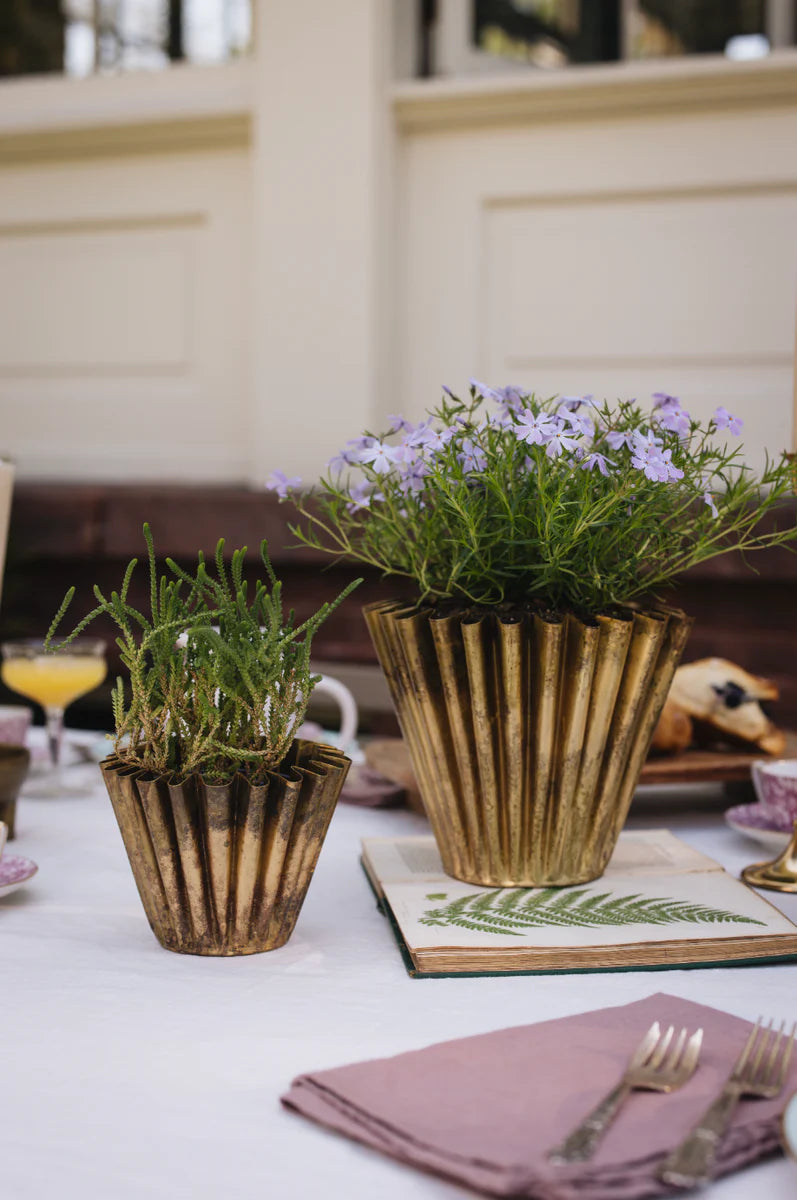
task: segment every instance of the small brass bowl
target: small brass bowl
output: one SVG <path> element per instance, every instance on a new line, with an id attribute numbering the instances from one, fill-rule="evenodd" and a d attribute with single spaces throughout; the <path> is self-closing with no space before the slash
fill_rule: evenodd
<path id="1" fill-rule="evenodd" d="M 8 827 L 8 838 L 12 839 L 15 834 L 16 805 L 19 792 L 28 772 L 30 761 L 30 751 L 23 746 L 0 743 L 0 821 L 5 822 Z"/>

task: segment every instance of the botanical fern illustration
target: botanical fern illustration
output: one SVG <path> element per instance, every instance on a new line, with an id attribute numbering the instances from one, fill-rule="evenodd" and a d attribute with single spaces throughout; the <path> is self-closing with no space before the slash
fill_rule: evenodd
<path id="1" fill-rule="evenodd" d="M 639 894 L 615 896 L 611 891 L 593 892 L 586 888 L 574 889 L 547 888 L 543 889 L 506 889 L 498 891 L 470 893 L 440 907 L 427 910 L 419 922 L 427 926 L 459 927 L 482 933 L 506 934 L 520 937 L 524 929 L 531 927 L 577 927 L 624 926 L 637 924 L 666 925 L 681 923 L 704 924 L 740 924 L 763 925 L 761 921 L 729 911 L 666 897 L 645 897 Z M 444 899 L 444 894 L 429 894 L 426 899 Z"/>

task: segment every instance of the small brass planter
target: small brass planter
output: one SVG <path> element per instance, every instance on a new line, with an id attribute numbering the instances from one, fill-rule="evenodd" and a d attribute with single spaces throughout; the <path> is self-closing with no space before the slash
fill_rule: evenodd
<path id="1" fill-rule="evenodd" d="M 100 764 L 146 915 L 162 947 L 182 953 L 223 956 L 257 953 L 277 948 L 288 940 L 296 924 L 350 761 L 336 748 L 297 740 L 278 772 L 270 774 L 266 785 L 253 786 L 240 774 L 228 785 L 210 785 L 196 775 L 183 780 L 129 768 L 112 756 Z"/>
<path id="2" fill-rule="evenodd" d="M 514 615 L 500 611 L 476 618 L 462 612 L 440 615 L 430 608 L 391 602 L 368 605 L 364 612 L 392 697 L 446 872 L 469 883 L 499 886 L 567 885 L 595 879 L 604 871 L 627 815 L 636 783 L 692 622 L 676 610 L 635 611 L 622 618 L 600 616 L 589 624 L 570 615 L 558 621 L 539 614 Z"/>
<path id="3" fill-rule="evenodd" d="M 30 752 L 23 746 L 0 743 L 0 821 L 8 826 L 8 840 L 14 839 L 15 834 L 16 806 L 19 792 L 28 772 L 30 761 Z"/>

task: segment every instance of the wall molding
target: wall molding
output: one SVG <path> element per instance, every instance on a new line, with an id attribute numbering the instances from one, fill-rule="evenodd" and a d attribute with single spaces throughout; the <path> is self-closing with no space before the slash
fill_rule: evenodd
<path id="1" fill-rule="evenodd" d="M 753 62 L 732 62 L 720 55 L 664 61 L 574 67 L 558 72 L 518 72 L 508 76 L 421 80 L 393 85 L 391 96 L 397 126 L 404 135 L 481 126 L 639 118 L 655 115 L 797 107 L 797 50 L 787 50 Z"/>
<path id="2" fill-rule="evenodd" d="M 60 77 L 34 77 L 0 82 L 0 166 L 55 161 L 239 147 L 248 145 L 251 135 L 251 110 L 252 62 L 243 60 L 227 65 L 205 67 L 175 66 L 160 73 L 134 73 L 77 80 Z"/>

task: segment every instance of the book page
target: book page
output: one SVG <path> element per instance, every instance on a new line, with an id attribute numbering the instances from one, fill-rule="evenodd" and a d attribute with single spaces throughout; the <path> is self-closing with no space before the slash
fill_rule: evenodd
<path id="1" fill-rule="evenodd" d="M 622 831 L 620 837 L 604 874 L 604 878 L 617 875 L 632 876 L 639 874 L 649 877 L 654 874 L 671 874 L 684 872 L 723 871 L 722 865 L 693 848 L 666 829 L 642 831 Z"/>
<path id="2" fill-rule="evenodd" d="M 430 948 L 544 948 L 618 946 L 679 940 L 686 942 L 797 933 L 797 927 L 752 890 L 722 870 L 651 876 L 647 878 L 612 875 L 587 884 L 564 888 L 481 888 L 448 878 L 431 886 L 428 881 L 412 880 L 385 882 L 383 890 L 410 949 Z"/>
<path id="3" fill-rule="evenodd" d="M 374 881 L 382 885 L 389 881 L 409 881 L 423 879 L 432 881 L 446 878 L 435 840 L 431 835 L 397 838 L 371 838 L 361 839 L 363 860 Z"/>
<path id="4" fill-rule="evenodd" d="M 695 850 L 665 829 L 622 832 L 604 877 L 664 874 L 693 871 L 722 871 L 721 866 L 712 859 Z M 369 838 L 362 841 L 363 859 L 373 879 L 383 886 L 389 882 L 420 880 L 447 880 L 434 838 L 429 835 L 399 838 Z"/>

